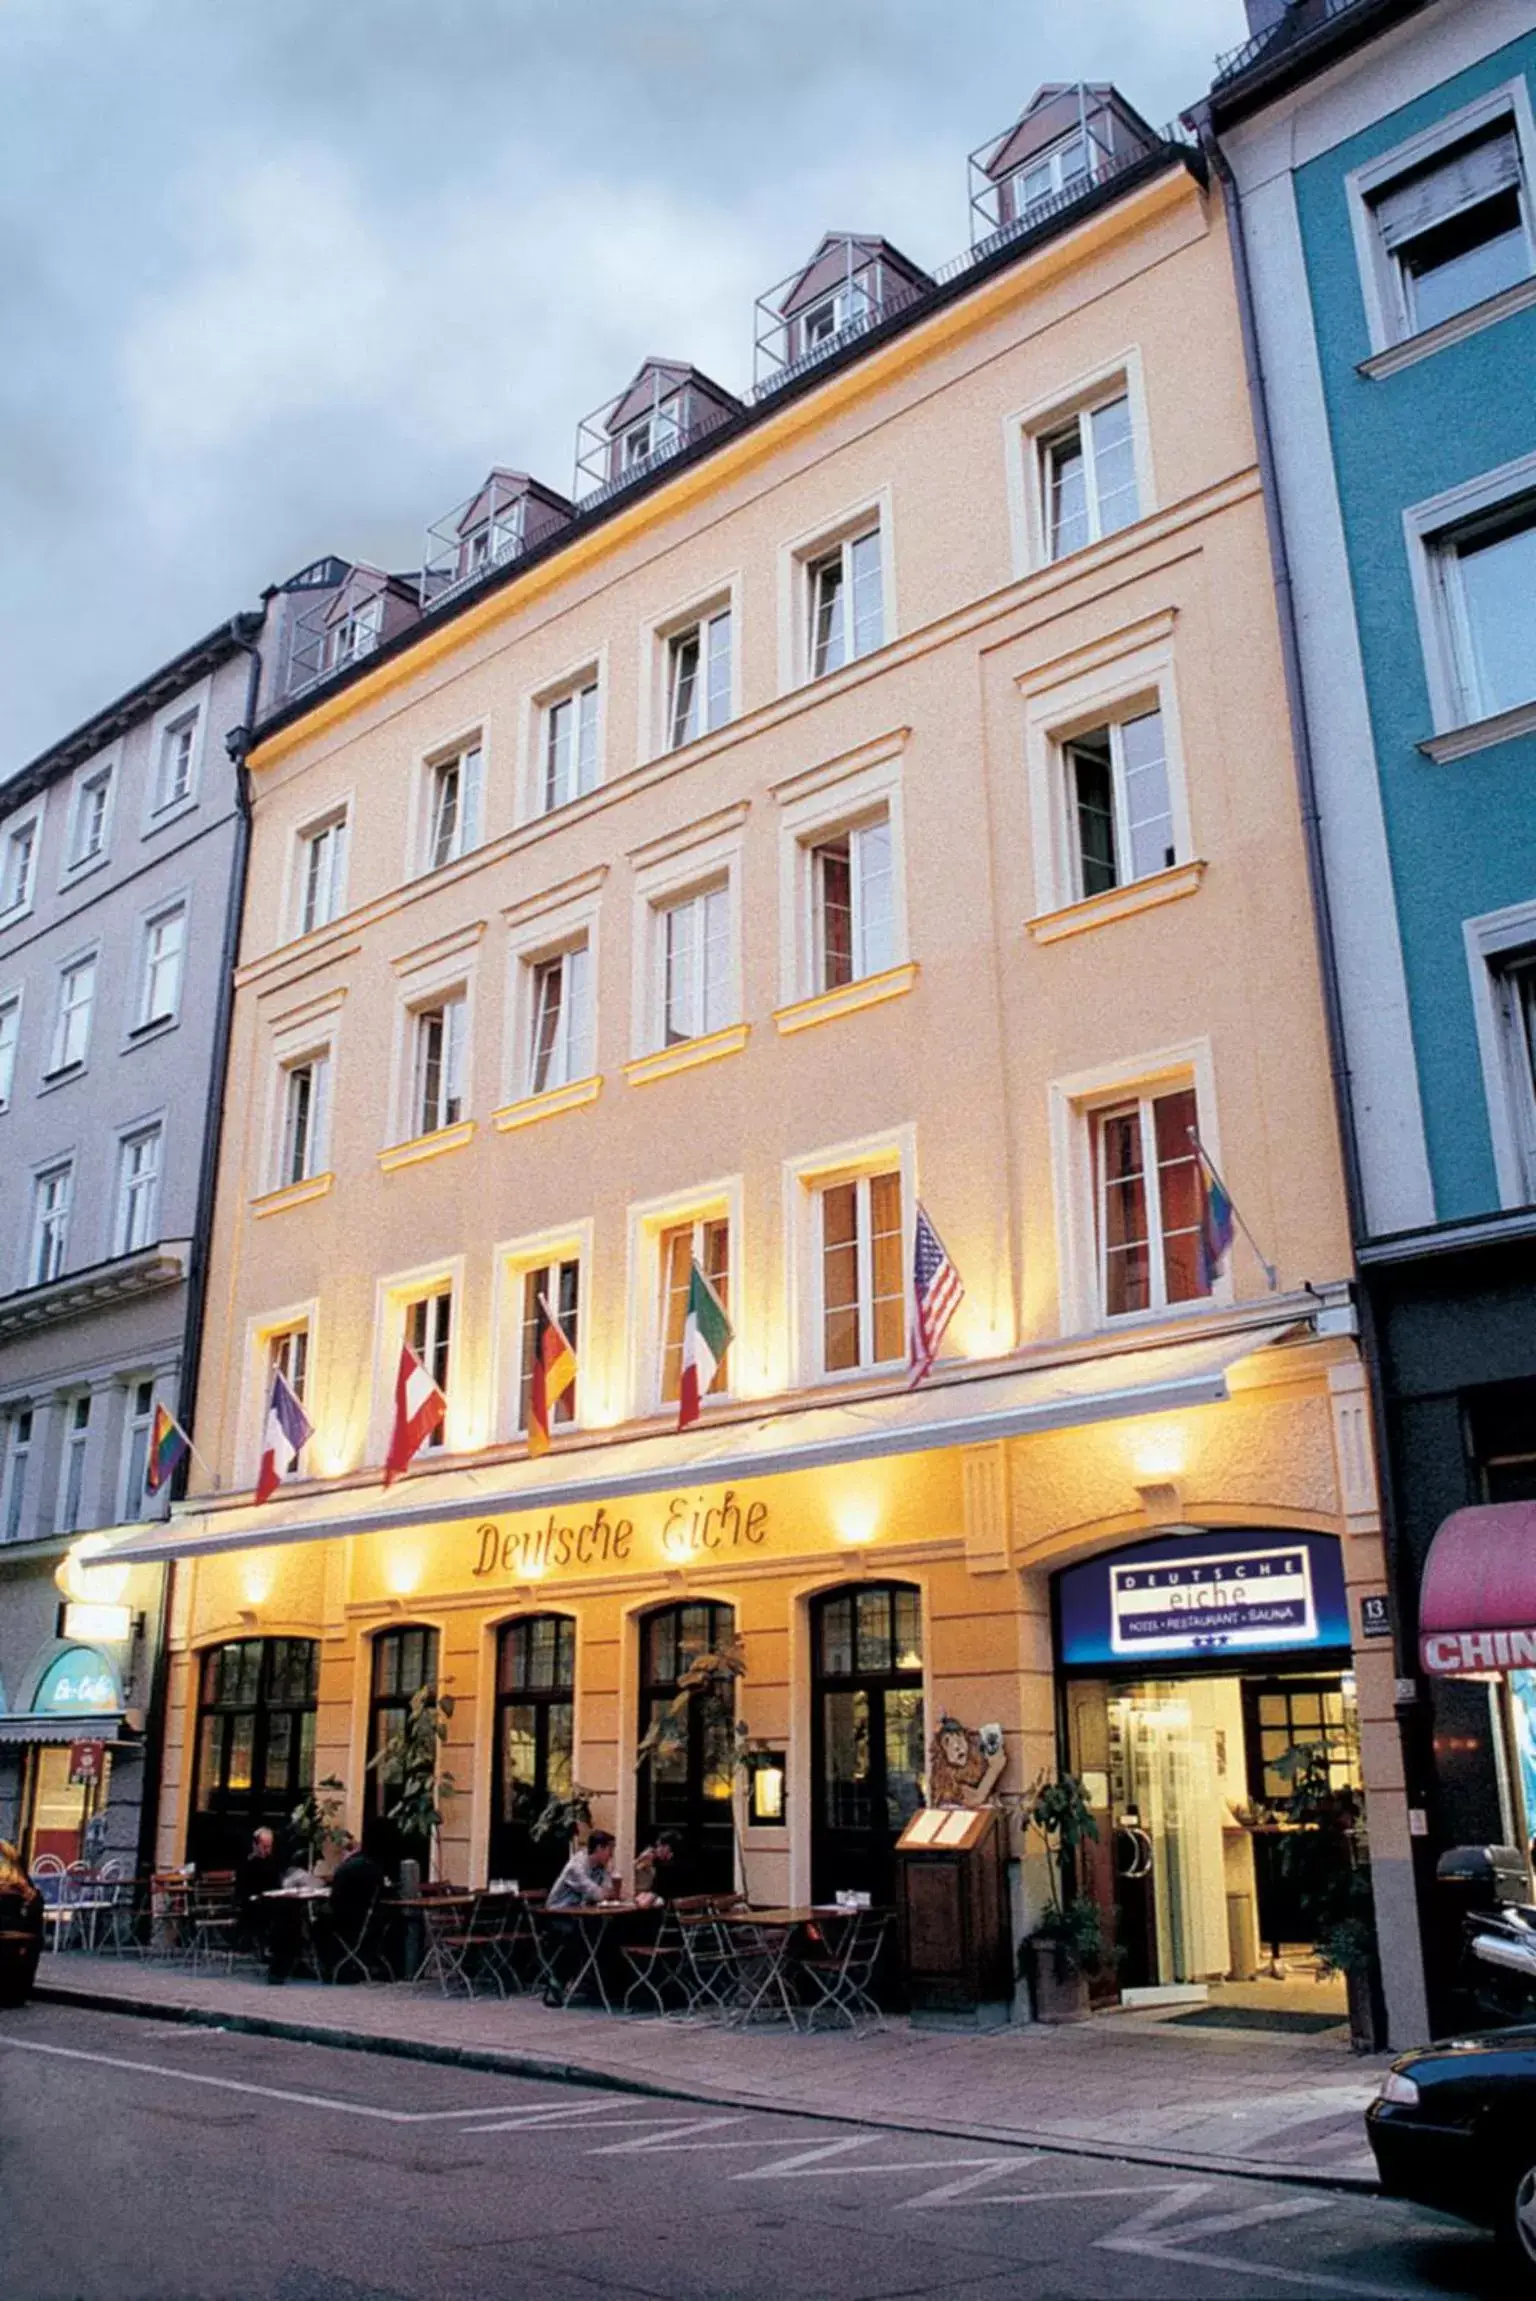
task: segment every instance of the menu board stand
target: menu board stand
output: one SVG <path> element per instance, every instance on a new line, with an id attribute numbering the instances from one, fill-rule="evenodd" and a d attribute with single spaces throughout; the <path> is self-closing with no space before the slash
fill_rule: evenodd
<path id="1" fill-rule="evenodd" d="M 1006 1857 L 1006 1819 L 997 1808 L 922 1808 L 907 1824 L 897 1844 L 899 1930 L 914 2025 L 986 2030 L 1012 2020 L 1014 1965 Z"/>

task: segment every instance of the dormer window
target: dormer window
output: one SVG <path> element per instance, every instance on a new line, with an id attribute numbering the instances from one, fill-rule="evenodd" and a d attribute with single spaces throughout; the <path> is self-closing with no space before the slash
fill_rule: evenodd
<path id="1" fill-rule="evenodd" d="M 382 626 L 382 600 L 376 597 L 361 602 L 332 626 L 327 636 L 326 660 L 327 668 L 335 668 L 366 656 L 378 643 Z"/>
<path id="2" fill-rule="evenodd" d="M 1009 181 L 1015 217 L 1021 217 L 1086 176 L 1090 170 L 1087 144 L 1081 135 L 1074 135 L 1016 172 Z"/>

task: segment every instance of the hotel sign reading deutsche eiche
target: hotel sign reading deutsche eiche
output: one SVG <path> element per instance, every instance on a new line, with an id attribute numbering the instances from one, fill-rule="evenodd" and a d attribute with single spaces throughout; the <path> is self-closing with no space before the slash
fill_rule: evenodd
<path id="1" fill-rule="evenodd" d="M 561 1573 L 633 1572 L 761 1551 L 769 1530 L 769 1508 L 764 1501 L 746 1502 L 734 1488 L 726 1488 L 718 1502 L 706 1502 L 702 1493 L 685 1493 L 666 1498 L 638 1520 L 625 1513 L 611 1514 L 603 1505 L 564 1513 L 555 1509 L 536 1519 L 484 1519 L 474 1530 L 476 1553 L 472 1570 L 476 1579 L 504 1578 L 515 1581 Z"/>

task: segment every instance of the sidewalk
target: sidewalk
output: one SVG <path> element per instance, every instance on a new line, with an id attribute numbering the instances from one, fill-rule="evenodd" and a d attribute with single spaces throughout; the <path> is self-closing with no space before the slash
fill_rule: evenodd
<path id="1" fill-rule="evenodd" d="M 73 1953 L 43 1958 L 36 1994 L 50 2001 L 476 2066 L 565 2081 L 606 2083 L 730 2107 L 769 2108 L 846 2121 L 1333 2186 L 1371 2186 L 1374 2175 L 1361 2117 L 1390 2056 L 1353 2056 L 1342 2032 L 1306 2037 L 1180 2027 L 1167 2013 L 1113 2013 L 1070 2027 L 1018 2026 L 984 2035 L 912 2030 L 902 2018 L 869 2036 L 787 2033 L 549 2009 L 535 1998 L 452 2000 L 407 1987 L 373 1985 L 336 1989 L 296 1980 L 277 1991 L 261 1980 L 212 1977 Z"/>

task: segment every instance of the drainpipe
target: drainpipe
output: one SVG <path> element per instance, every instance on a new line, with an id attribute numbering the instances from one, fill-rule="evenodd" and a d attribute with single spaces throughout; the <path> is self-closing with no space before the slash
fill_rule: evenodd
<path id="1" fill-rule="evenodd" d="M 192 1431 L 197 1407 L 201 1349 L 206 1317 L 207 1279 L 223 1127 L 227 1065 L 232 1026 L 234 983 L 251 841 L 250 779 L 246 761 L 256 720 L 263 665 L 258 639 L 264 627 L 264 615 L 253 613 L 234 616 L 229 627 L 230 643 L 248 656 L 248 673 L 242 721 L 226 735 L 226 749 L 233 765 L 236 825 L 227 896 L 210 1066 L 208 1115 L 200 1160 L 176 1411 L 183 1430 Z M 147 1709 L 138 1863 L 141 1873 L 154 1869 L 164 1754 L 170 1657 L 168 1647 L 174 1563 L 168 1560 L 162 1567 L 151 1687 Z M 185 1497 L 190 1462 L 184 1458 L 173 1478 L 172 1501 Z"/>
<path id="2" fill-rule="evenodd" d="M 1195 128 L 1223 193 L 1279 620 L 1283 669 L 1290 717 L 1312 913 L 1320 957 L 1331 1083 L 1343 1156 L 1345 1190 L 1352 1238 L 1357 1244 L 1370 1236 L 1352 1097 L 1334 929 L 1290 565 L 1277 480 L 1263 360 L 1256 323 L 1245 228 L 1239 191 L 1205 102 L 1184 117 Z M 1355 1287 L 1361 1356 L 1366 1371 L 1386 1548 L 1390 1563 L 1389 1594 L 1397 1672 L 1417 1676 L 1415 1658 L 1404 1654 L 1397 1605 L 1397 1540 L 1380 1350 L 1369 1281 Z M 1408 1804 L 1422 1804 L 1426 1777 L 1421 1735 L 1408 1731 L 1399 1716 Z M 1420 1887 L 1421 1950 L 1427 1916 Z"/>

